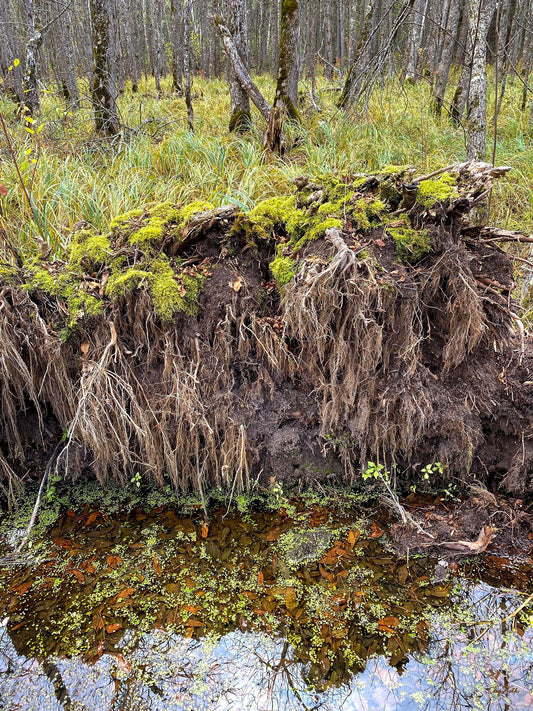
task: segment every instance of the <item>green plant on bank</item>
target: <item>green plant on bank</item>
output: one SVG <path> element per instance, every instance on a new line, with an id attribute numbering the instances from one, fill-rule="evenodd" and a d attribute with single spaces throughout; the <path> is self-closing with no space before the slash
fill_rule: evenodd
<path id="1" fill-rule="evenodd" d="M 335 96 L 328 81 L 318 75 L 315 92 L 324 110 L 318 115 L 303 105 L 298 144 L 285 160 L 263 154 L 260 118 L 248 136 L 228 135 L 229 98 L 225 81 L 194 78 L 197 89 L 195 135 L 188 132 L 184 102 L 171 91 L 171 77 L 163 78 L 162 98 L 157 100 L 152 78 L 142 82 L 136 95 L 128 84 L 118 103 L 126 128 L 118 140 L 94 142 L 90 102 L 84 99 L 78 112 L 67 110 L 59 92 L 51 84 L 42 95 L 43 109 L 36 126 L 17 122 L 12 116 L 12 106 L 7 98 L 0 98 L 0 111 L 7 117 L 19 166 L 24 164 L 23 177 L 31 186 L 32 199 L 38 218 L 28 215 L 22 203 L 19 183 L 13 162 L 3 163 L 1 181 L 8 193 L 0 199 L 12 241 L 26 253 L 35 252 L 33 238 L 40 233 L 58 256 L 63 256 L 70 241 L 72 225 L 83 218 L 101 233 L 110 217 L 133 210 L 150 201 L 184 204 L 200 198 L 216 205 L 231 203 L 251 209 L 262 199 L 287 194 L 292 180 L 303 173 L 313 179 L 325 172 L 337 173 L 374 171 L 391 164 L 416 165 L 423 171 L 465 160 L 464 132 L 444 116 L 436 117 L 431 107 L 431 89 L 427 84 L 403 85 L 389 80 L 370 97 L 366 114 L 359 120 L 344 120 L 335 107 Z M 510 79 L 500 113 L 496 161 L 514 166 L 513 174 L 494 189 L 491 220 L 503 228 L 530 231 L 533 213 L 533 148 L 529 139 L 528 115 L 514 110 L 520 102 L 521 85 Z M 274 79 L 261 75 L 256 82 L 267 97 L 274 94 Z M 494 107 L 493 81 L 489 81 L 489 117 Z M 442 177 L 439 186 L 446 189 Z"/>

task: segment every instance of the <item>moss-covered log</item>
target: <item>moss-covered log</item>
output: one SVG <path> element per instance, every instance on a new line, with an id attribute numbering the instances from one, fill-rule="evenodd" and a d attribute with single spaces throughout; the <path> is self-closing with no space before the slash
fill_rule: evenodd
<path id="1" fill-rule="evenodd" d="M 413 170 L 393 167 L 371 175 L 324 176 L 298 179 L 294 193 L 265 200 L 247 214 L 232 206 L 152 204 L 113 219 L 104 234 L 85 229 L 74 234 L 66 261 L 33 261 L 22 268 L 2 267 L 0 294 L 0 397 L 1 467 L 6 483 L 47 456 L 63 433 L 69 434 L 58 464 L 65 476 L 131 477 L 137 472 L 174 487 L 243 486 L 257 475 L 295 481 L 357 479 L 369 460 L 397 466 L 406 487 L 420 479 L 423 466 L 439 462 L 432 470 L 436 484 L 476 477 L 514 492 L 533 492 L 532 348 L 513 306 L 513 269 L 507 256 L 482 237 L 483 227 L 470 224 L 467 216 L 503 171 L 478 162 L 418 178 Z"/>

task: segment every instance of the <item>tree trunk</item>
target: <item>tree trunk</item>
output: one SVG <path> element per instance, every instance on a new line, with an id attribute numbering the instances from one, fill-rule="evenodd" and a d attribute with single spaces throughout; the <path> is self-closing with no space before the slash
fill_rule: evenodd
<path id="1" fill-rule="evenodd" d="M 192 0 L 184 0 L 183 15 L 184 37 L 183 57 L 184 73 L 184 90 L 187 113 L 188 126 L 190 131 L 194 133 L 194 112 L 192 103 L 191 86 L 191 67 L 190 46 L 191 32 L 192 10 Z"/>
<path id="2" fill-rule="evenodd" d="M 91 95 L 94 113 L 95 126 L 97 133 L 111 136 L 119 133 L 120 127 L 116 103 L 116 90 L 113 80 L 114 72 L 112 51 L 113 46 L 111 22 L 112 14 L 109 0 L 90 0 L 91 26 L 93 57 L 93 78 L 91 90 Z"/>
<path id="3" fill-rule="evenodd" d="M 299 43 L 300 15 L 299 0 L 282 0 L 280 26 L 280 37 L 278 59 L 278 74 L 274 106 L 293 120 L 299 122 L 300 118 L 297 107 L 298 97 L 299 57 L 298 47 Z"/>
<path id="4" fill-rule="evenodd" d="M 232 62 L 228 62 L 227 73 L 230 91 L 231 107 L 231 115 L 229 126 L 229 131 L 245 132 L 251 128 L 251 117 L 250 100 L 248 94 L 242 85 Z M 249 74 L 249 64 L 247 34 L 247 23 L 246 0 L 226 0 L 229 23 L 229 28 L 232 35 L 235 47 L 245 69 Z"/>
<path id="5" fill-rule="evenodd" d="M 411 16 L 411 23 L 408 41 L 408 49 L 406 63 L 405 80 L 413 84 L 416 77 L 416 72 L 419 58 L 420 42 L 422 36 L 425 20 L 424 8 L 425 0 L 415 0 Z"/>
<path id="6" fill-rule="evenodd" d="M 437 72 L 437 76 L 433 93 L 433 98 L 436 114 L 440 115 L 445 95 L 449 74 L 451 67 L 456 45 L 463 0 L 452 0 L 449 11 L 441 57 Z"/>
<path id="7" fill-rule="evenodd" d="M 181 32 L 181 19 L 179 9 L 179 0 L 171 0 L 171 42 L 173 90 L 181 94 L 182 90 L 182 80 L 183 58 L 179 48 L 180 44 L 179 40 Z"/>
<path id="8" fill-rule="evenodd" d="M 43 39 L 41 33 L 36 30 L 33 4 L 33 0 L 25 0 L 28 23 L 29 39 L 26 45 L 25 72 L 23 79 L 24 103 L 27 115 L 31 116 L 40 111 L 40 98 L 37 75 L 37 53 L 42 44 Z"/>
<path id="9" fill-rule="evenodd" d="M 469 7 L 469 16 L 472 51 L 472 63 L 470 85 L 467 106 L 467 160 L 485 160 L 486 147 L 487 113 L 487 74 L 486 70 L 487 48 L 486 40 L 490 24 L 497 4 L 497 0 L 470 0 Z"/>

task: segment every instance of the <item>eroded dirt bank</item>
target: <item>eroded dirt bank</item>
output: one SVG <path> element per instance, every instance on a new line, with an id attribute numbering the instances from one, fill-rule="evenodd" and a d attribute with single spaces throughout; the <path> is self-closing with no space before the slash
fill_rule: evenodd
<path id="1" fill-rule="evenodd" d="M 75 235 L 66 261 L 37 260 L 18 268 L 3 266 L 0 294 L 0 341 L 1 463 L 5 489 L 12 491 L 28 471 L 41 471 L 62 434 L 66 438 L 57 463 L 65 478 L 90 475 L 128 479 L 137 474 L 178 487 L 245 486 L 252 479 L 291 481 L 357 479 L 369 460 L 399 466 L 398 483 L 406 488 L 420 480 L 424 465 L 440 462 L 431 472 L 432 485 L 478 481 L 514 495 L 530 497 L 533 486 L 533 348 L 511 296 L 514 287 L 512 264 L 498 246 L 503 233 L 471 224 L 470 214 L 478 209 L 496 177 L 505 171 L 471 163 L 429 177 L 394 168 L 372 176 L 324 176 L 316 181 L 298 180 L 294 194 L 267 200 L 245 215 L 233 207 L 150 205 L 114 219 L 105 235 L 83 224 Z"/>

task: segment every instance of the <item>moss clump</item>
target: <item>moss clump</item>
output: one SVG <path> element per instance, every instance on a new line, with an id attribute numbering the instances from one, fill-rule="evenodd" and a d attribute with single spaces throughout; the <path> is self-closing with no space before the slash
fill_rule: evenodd
<path id="1" fill-rule="evenodd" d="M 111 245 L 108 237 L 104 235 L 100 235 L 88 230 L 83 230 L 76 233 L 69 248 L 69 257 L 68 266 L 69 270 L 78 273 L 95 271 L 106 262 L 111 254 Z"/>
<path id="2" fill-rule="evenodd" d="M 456 179 L 446 172 L 435 179 L 424 180 L 420 183 L 417 195 L 417 202 L 427 208 L 431 208 L 437 203 L 441 203 L 449 201 L 458 197 L 458 193 Z"/>
<path id="3" fill-rule="evenodd" d="M 165 255 L 162 255 L 152 263 L 149 276 L 150 292 L 156 313 L 164 321 L 170 321 L 176 312 L 184 312 L 190 315 L 197 313 L 198 307 L 198 295 L 205 281 L 205 275 L 192 271 L 176 273 Z"/>
<path id="4" fill-rule="evenodd" d="M 121 237 L 126 238 L 130 245 L 139 247 L 150 253 L 156 245 L 167 239 L 175 239 L 180 240 L 182 236 L 182 231 L 185 226 L 195 214 L 213 209 L 213 204 L 202 200 L 192 202 L 181 208 L 170 202 L 149 204 L 144 210 L 134 210 L 117 217 L 111 222 L 110 229 L 114 238 Z"/>
<path id="5" fill-rule="evenodd" d="M 282 255 L 282 246 L 278 247 L 278 253 L 274 260 L 270 263 L 269 267 L 272 274 L 277 283 L 280 288 L 284 286 L 291 281 L 295 274 L 295 268 L 296 262 L 293 258 Z"/>
<path id="6" fill-rule="evenodd" d="M 29 277 L 23 287 L 32 292 L 40 290 L 65 302 L 68 313 L 66 326 L 62 334 L 65 338 L 81 319 L 99 316 L 102 312 L 102 303 L 100 299 L 86 292 L 83 288 L 83 284 L 71 273 L 62 273 L 56 276 L 40 266 L 34 265 L 28 269 Z"/>
<path id="7" fill-rule="evenodd" d="M 129 292 L 139 288 L 145 283 L 149 283 L 151 275 L 149 271 L 139 268 L 129 268 L 124 271 L 117 270 L 112 273 L 109 278 L 105 290 L 106 296 L 112 300 L 124 295 Z"/>
<path id="8" fill-rule="evenodd" d="M 395 243 L 397 256 L 400 261 L 406 262 L 414 264 L 419 261 L 431 251 L 432 245 L 430 234 L 425 230 L 416 230 L 410 227 L 404 227 L 387 228 L 387 231 L 393 239 Z"/>
<path id="9" fill-rule="evenodd" d="M 378 225 L 387 208 L 381 199 L 366 199 L 362 198 L 357 201 L 353 213 L 352 219 L 360 230 L 365 231 L 370 229 L 374 226 Z"/>
<path id="10" fill-rule="evenodd" d="M 0 264 L 0 282 L 6 284 L 12 284 L 16 282 L 19 274 L 19 271 L 17 267 L 7 264 Z"/>

